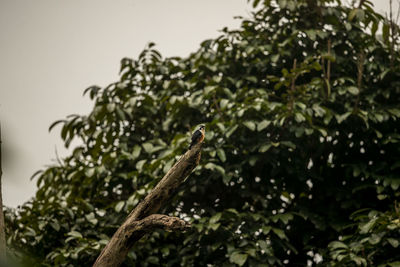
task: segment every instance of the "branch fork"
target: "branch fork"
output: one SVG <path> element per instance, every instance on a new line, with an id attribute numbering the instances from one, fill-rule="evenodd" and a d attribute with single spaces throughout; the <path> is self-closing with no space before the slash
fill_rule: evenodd
<path id="1" fill-rule="evenodd" d="M 183 155 L 167 173 L 148 195 L 132 210 L 125 221 L 114 234 L 107 245 L 100 254 L 93 266 L 96 267 L 104 267 L 119 266 L 124 260 L 129 251 L 136 242 L 147 233 L 151 232 L 155 229 L 163 229 L 167 231 L 184 231 L 190 228 L 190 224 L 179 218 L 159 214 L 155 214 L 159 209 L 169 198 L 176 190 L 179 186 L 200 162 L 202 142 L 194 146 Z"/>

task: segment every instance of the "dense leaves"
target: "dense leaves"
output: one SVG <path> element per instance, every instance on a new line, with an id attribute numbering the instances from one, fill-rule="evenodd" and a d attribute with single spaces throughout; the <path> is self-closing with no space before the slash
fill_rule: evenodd
<path id="1" fill-rule="evenodd" d="M 399 54 L 395 28 L 380 15 L 374 12 L 368 0 L 358 7 L 344 7 L 337 1 L 253 1 L 256 10 L 249 19 L 244 19 L 240 29 L 233 31 L 225 29 L 219 38 L 204 41 L 198 51 L 185 58 L 163 58 L 151 43 L 136 59 L 124 58 L 121 62 L 121 79 L 105 88 L 94 86 L 84 91 L 96 104 L 88 116 L 73 115 L 50 126 L 62 125 L 61 135 L 67 147 L 73 139 L 80 139 L 82 144 L 74 149 L 72 155 L 36 175 L 38 190 L 35 198 L 18 209 L 7 213 L 9 244 L 38 264 L 78 266 L 93 261 L 132 208 L 151 190 L 187 148 L 191 130 L 199 123 L 205 123 L 207 134 L 201 163 L 162 212 L 189 220 L 194 228 L 186 233 L 155 232 L 137 244 L 124 263 L 128 266 L 207 266 L 246 266 L 326 264 L 398 266 L 400 254 L 396 253 L 400 241 L 399 200 L 400 172 L 400 89 Z"/>

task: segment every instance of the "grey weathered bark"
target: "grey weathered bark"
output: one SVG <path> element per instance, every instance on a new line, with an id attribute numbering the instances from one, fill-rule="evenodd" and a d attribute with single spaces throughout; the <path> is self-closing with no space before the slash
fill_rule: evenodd
<path id="1" fill-rule="evenodd" d="M 145 199 L 134 208 L 125 221 L 114 234 L 110 241 L 100 254 L 93 266 L 95 267 L 118 266 L 123 262 L 127 254 L 135 242 L 139 240 L 142 236 L 156 228 L 160 228 L 172 231 L 175 230 L 186 230 L 189 226 L 186 222 L 178 218 L 155 214 L 170 196 L 175 192 L 177 188 L 193 170 L 198 164 L 200 160 L 202 143 L 194 146 L 184 154 L 155 187 L 145 198 Z"/>
<path id="2" fill-rule="evenodd" d="M 4 260 L 6 256 L 6 252 L 5 233 L 5 227 L 3 210 L 2 195 L 2 182 L 1 184 L 2 178 L 2 160 L 1 145 L 2 141 L 1 138 L 1 123 L 0 125 L 0 259 L 2 259 Z"/>

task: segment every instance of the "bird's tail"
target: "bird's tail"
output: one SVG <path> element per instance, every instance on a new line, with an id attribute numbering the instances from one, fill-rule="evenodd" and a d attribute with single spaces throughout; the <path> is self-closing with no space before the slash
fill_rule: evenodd
<path id="1" fill-rule="evenodd" d="M 197 143 L 192 141 L 189 146 L 189 150 L 191 150 L 191 148 Z"/>

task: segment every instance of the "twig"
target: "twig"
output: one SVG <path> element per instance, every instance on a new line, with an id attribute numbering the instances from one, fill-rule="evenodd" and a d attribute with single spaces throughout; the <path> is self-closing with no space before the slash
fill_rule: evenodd
<path id="1" fill-rule="evenodd" d="M 365 55 L 363 51 L 359 53 L 358 59 L 357 70 L 358 68 L 357 81 L 357 86 L 359 90 L 361 90 L 362 82 L 362 78 L 364 65 Z"/>
<path id="2" fill-rule="evenodd" d="M 294 76 L 293 77 L 291 83 L 291 90 L 294 91 L 295 91 L 295 82 L 297 78 L 297 74 Z M 295 71 L 296 70 L 297 60 L 295 57 L 293 64 L 293 68 L 292 71 Z"/>
<path id="3" fill-rule="evenodd" d="M 217 111 L 220 116 L 221 121 L 223 121 L 223 113 L 221 111 L 217 102 L 217 100 L 215 96 L 215 94 L 213 94 L 213 102 L 217 110 Z"/>
<path id="4" fill-rule="evenodd" d="M 296 74 L 292 77 L 291 81 L 290 94 L 290 102 L 289 111 L 291 112 L 293 111 L 294 101 L 295 83 L 296 80 L 298 76 L 298 74 Z M 297 67 L 297 59 L 295 58 L 293 62 L 292 74 L 294 73 Z"/>
<path id="5" fill-rule="evenodd" d="M 327 78 L 326 76 L 328 84 L 330 83 L 330 79 L 331 67 L 331 62 L 328 58 L 327 67 Z M 329 37 L 328 42 L 328 55 L 332 54 L 331 53 L 331 40 Z"/>
<path id="6" fill-rule="evenodd" d="M 357 67 L 357 83 L 358 93 L 354 107 L 354 111 L 358 110 L 358 106 L 360 98 L 362 84 L 362 80 L 364 64 L 365 56 L 364 51 L 361 51 L 358 56 Z"/>

